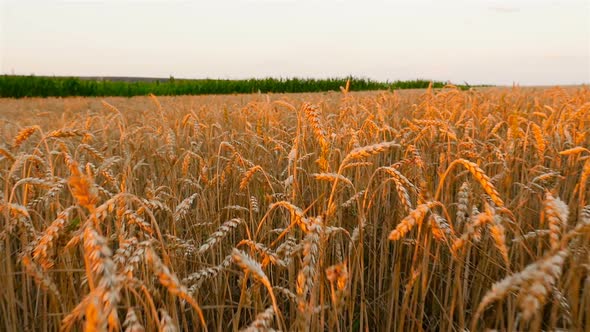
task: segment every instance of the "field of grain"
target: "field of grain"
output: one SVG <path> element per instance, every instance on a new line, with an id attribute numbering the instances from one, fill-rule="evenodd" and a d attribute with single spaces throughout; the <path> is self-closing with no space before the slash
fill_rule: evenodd
<path id="1" fill-rule="evenodd" d="M 28 99 L 0 99 L 0 330 L 13 331 L 118 331 L 272 331 L 360 331 L 556 330 L 590 330 L 590 205 L 588 183 L 590 172 L 590 91 L 587 87 L 557 88 L 491 88 L 462 91 L 451 86 L 443 89 L 396 92 L 329 93 L 175 97 Z"/>

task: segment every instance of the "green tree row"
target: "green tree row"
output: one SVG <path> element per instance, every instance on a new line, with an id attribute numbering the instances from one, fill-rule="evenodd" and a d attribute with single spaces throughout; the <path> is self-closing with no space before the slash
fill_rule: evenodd
<path id="1" fill-rule="evenodd" d="M 222 94 L 266 92 L 281 93 L 337 91 L 351 79 L 350 91 L 401 89 L 424 88 L 428 87 L 431 81 L 425 80 L 396 81 L 392 82 L 380 82 L 367 79 L 349 77 L 345 78 L 313 79 L 290 78 L 284 79 L 269 78 L 240 80 L 206 79 L 189 80 L 173 78 L 149 81 L 145 80 L 137 81 L 84 79 L 69 77 L 49 77 L 2 75 L 0 79 L 0 97 L 12 97 L 16 98 L 29 97 L 44 97 L 55 96 L 59 97 L 72 96 L 133 96 L 153 94 L 158 95 L 181 95 Z M 433 82 L 433 88 L 444 87 L 445 82 Z"/>

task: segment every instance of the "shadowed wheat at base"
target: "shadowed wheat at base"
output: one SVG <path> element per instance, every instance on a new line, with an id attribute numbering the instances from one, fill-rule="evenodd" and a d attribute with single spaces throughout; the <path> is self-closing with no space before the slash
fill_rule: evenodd
<path id="1" fill-rule="evenodd" d="M 585 330 L 590 319 L 590 206 L 589 198 L 590 163 L 590 90 L 586 87 L 556 88 L 474 88 L 465 92 L 453 86 L 421 91 L 354 92 L 354 80 L 337 92 L 316 94 L 103 98 L 3 99 L 0 103 L 0 184 L 0 282 L 0 330 L 63 331 L 352 331 L 420 331 L 497 330 L 502 331 Z"/>

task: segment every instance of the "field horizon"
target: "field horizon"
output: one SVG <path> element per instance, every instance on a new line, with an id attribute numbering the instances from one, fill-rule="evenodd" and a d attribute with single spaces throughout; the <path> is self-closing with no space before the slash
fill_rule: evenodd
<path id="1" fill-rule="evenodd" d="M 346 89 L 350 91 L 367 91 L 427 88 L 431 85 L 435 88 L 441 88 L 452 83 L 422 79 L 387 81 L 378 81 L 362 77 L 308 78 L 293 77 L 279 78 L 272 77 L 241 79 L 178 79 L 171 77 L 163 79 L 151 78 L 99 77 L 51 76 L 21 76 L 1 75 L 0 80 L 0 97 L 9 97 L 20 98 L 24 97 L 79 96 L 123 96 L 176 95 L 234 94 L 239 93 L 285 93 L 339 91 Z M 464 90 L 470 88 L 468 84 L 454 85 Z"/>

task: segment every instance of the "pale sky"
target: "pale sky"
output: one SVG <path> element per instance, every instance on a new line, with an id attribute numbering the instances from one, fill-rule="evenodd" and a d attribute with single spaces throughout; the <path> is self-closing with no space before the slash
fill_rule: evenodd
<path id="1" fill-rule="evenodd" d="M 534 0 L 492 1 L 460 0 L 434 1 L 262 0 L 174 1 L 104 0 L 100 1 L 0 0 L 0 72 L 4 74 L 99 76 L 135 76 L 191 78 L 308 77 L 342 77 L 350 74 L 380 80 L 389 80 L 421 78 L 473 83 L 538 85 L 590 83 L 590 0 Z"/>

